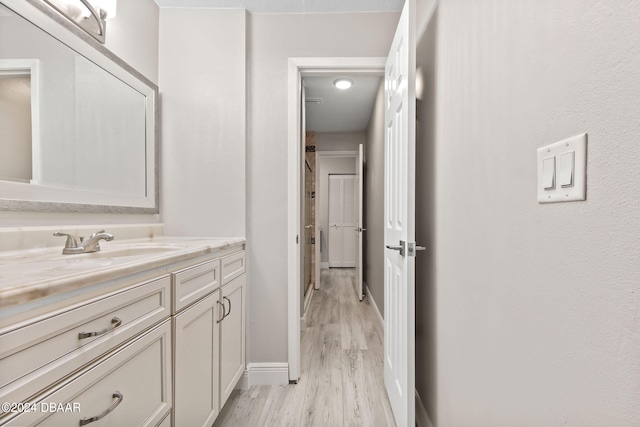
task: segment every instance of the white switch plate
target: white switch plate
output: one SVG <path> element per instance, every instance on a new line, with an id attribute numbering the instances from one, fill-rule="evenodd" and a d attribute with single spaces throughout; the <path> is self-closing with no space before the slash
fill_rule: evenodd
<path id="1" fill-rule="evenodd" d="M 551 203 L 586 200 L 586 177 L 587 155 L 587 134 L 585 133 L 537 149 L 538 176 L 537 187 L 538 203 Z M 551 157 L 556 157 L 555 166 L 557 168 L 571 166 L 567 161 L 558 161 L 563 155 L 574 151 L 573 166 L 573 185 L 568 187 L 562 187 L 559 181 L 568 175 L 569 171 L 556 169 L 555 174 L 556 180 L 554 188 L 549 189 L 545 189 L 544 169 L 543 165 L 545 160 Z M 567 159 L 567 155 L 563 159 Z"/>

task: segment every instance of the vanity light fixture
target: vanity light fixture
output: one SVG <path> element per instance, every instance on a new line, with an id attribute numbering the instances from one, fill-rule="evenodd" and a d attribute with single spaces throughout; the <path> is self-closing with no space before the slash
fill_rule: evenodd
<path id="1" fill-rule="evenodd" d="M 116 10 L 117 0 L 43 0 L 48 4 L 65 17 L 97 40 L 101 43 L 105 44 L 106 28 L 106 19 L 114 18 L 116 14 Z"/>
<path id="2" fill-rule="evenodd" d="M 338 78 L 340 79 L 336 79 L 333 83 L 335 87 L 339 89 L 344 90 L 351 88 L 353 84 L 353 80 L 346 78 Z"/>

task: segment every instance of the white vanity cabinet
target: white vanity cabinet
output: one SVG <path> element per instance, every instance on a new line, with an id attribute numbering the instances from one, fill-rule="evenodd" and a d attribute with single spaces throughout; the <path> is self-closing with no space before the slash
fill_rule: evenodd
<path id="1" fill-rule="evenodd" d="M 211 427 L 245 369 L 245 311 L 246 289 L 244 240 L 239 238 L 227 239 L 168 238 L 153 244 L 161 248 L 183 246 L 183 251 L 122 264 L 121 270 L 87 270 L 84 277 L 76 273 L 63 278 L 52 278 L 44 286 L 38 282 L 25 283 L 24 289 L 35 303 L 12 306 L 0 300 L 0 402 L 14 402 L 16 407 L 0 410 L 0 426 L 64 426 L 68 425 L 176 427 Z M 68 268 L 76 264 L 101 265 L 100 260 L 111 263 L 108 255 L 94 258 L 62 258 L 61 265 Z M 59 286 L 70 292 L 49 298 L 39 297 L 37 285 L 46 293 L 50 286 Z M 45 267 L 58 267 L 53 261 L 46 261 Z"/>
<path id="2" fill-rule="evenodd" d="M 208 427 L 212 425 L 244 371 L 245 365 L 245 316 L 246 284 L 244 272 L 244 250 L 218 260 L 212 260 L 175 273 L 173 277 L 175 288 L 184 288 L 184 279 L 189 278 L 188 282 L 198 281 L 198 285 L 191 285 L 193 289 L 216 289 L 195 303 L 177 312 L 174 316 L 174 379 L 175 389 L 174 412 L 174 426 Z"/>

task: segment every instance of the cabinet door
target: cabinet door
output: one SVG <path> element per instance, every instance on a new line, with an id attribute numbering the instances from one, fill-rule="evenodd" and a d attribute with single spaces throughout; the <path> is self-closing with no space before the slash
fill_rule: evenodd
<path id="1" fill-rule="evenodd" d="M 220 406 L 221 409 L 244 372 L 245 364 L 245 324 L 246 276 L 242 275 L 222 288 L 222 296 L 221 300 L 225 307 L 225 316 L 220 325 Z"/>
<path id="2" fill-rule="evenodd" d="M 171 327 L 169 320 L 137 338 L 130 343 L 101 360 L 49 394 L 40 395 L 33 403 L 36 411 L 24 413 L 7 424 L 11 426 L 74 426 L 83 425 L 93 418 L 98 418 L 97 422 L 90 426 L 156 426 L 171 409 L 172 396 L 171 375 Z"/>
<path id="3" fill-rule="evenodd" d="M 174 425 L 194 427 L 203 426 L 211 426 L 219 413 L 219 327 L 218 320 L 222 317 L 222 313 L 219 309 L 219 290 L 210 295 L 174 317 L 175 390 Z"/>

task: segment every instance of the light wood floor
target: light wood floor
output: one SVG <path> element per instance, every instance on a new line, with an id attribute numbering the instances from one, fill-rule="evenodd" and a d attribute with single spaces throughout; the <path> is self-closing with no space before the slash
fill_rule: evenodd
<path id="1" fill-rule="evenodd" d="M 307 328 L 301 335 L 301 377 L 298 384 L 277 386 L 255 386 L 245 391 L 234 391 L 214 425 L 216 427 L 289 426 L 293 427 L 308 426 L 336 427 L 341 426 L 395 426 L 383 379 L 383 331 L 374 310 L 365 297 L 362 303 L 358 301 L 355 293 L 353 269 L 322 270 L 320 290 L 314 292 L 307 316 Z"/>

